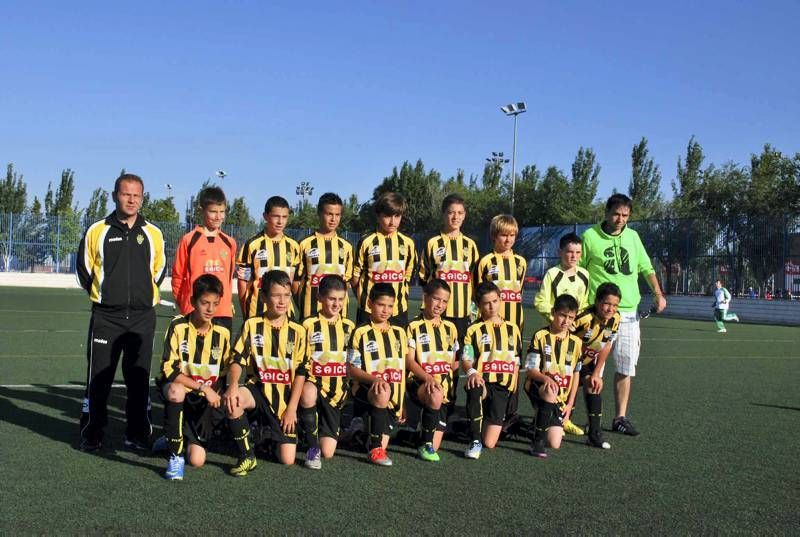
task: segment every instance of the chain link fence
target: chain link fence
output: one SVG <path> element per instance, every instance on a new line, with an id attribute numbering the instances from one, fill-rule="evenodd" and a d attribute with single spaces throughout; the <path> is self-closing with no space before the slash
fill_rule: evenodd
<path id="1" fill-rule="evenodd" d="M 669 294 L 707 294 L 717 278 L 738 295 L 764 296 L 768 293 L 777 298 L 800 295 L 800 217 L 756 217 L 744 215 L 726 222 L 698 219 L 668 219 L 631 222 L 630 227 L 638 231 L 658 273 L 662 285 Z M 59 273 L 74 273 L 78 245 L 84 230 L 92 223 L 79 216 L 43 216 L 27 214 L 0 214 L 0 271 Z M 572 231 L 580 234 L 593 224 L 574 224 L 530 227 L 522 227 L 514 249 L 529 261 L 527 284 L 535 288 L 548 267 L 558 263 L 558 243 L 561 236 Z M 171 266 L 180 237 L 191 229 L 186 223 L 155 223 L 164 233 L 168 272 Z M 262 226 L 240 227 L 225 225 L 222 230 L 235 238 L 239 245 L 262 230 Z M 286 234 L 299 241 L 314 230 L 308 229 L 287 229 Z M 492 247 L 487 235 L 473 236 L 483 254 Z M 360 232 L 344 231 L 341 235 L 355 246 L 361 236 Z M 430 234 L 415 234 L 414 238 L 420 254 Z"/>

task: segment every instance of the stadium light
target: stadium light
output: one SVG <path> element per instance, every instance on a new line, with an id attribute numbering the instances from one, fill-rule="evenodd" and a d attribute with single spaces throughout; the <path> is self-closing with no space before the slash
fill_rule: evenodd
<path id="1" fill-rule="evenodd" d="M 314 187 L 307 181 L 301 181 L 299 185 L 296 188 L 296 194 L 300 199 L 301 201 L 298 208 L 298 211 L 302 209 L 306 202 L 307 197 L 310 197 L 313 193 Z"/>
<path id="2" fill-rule="evenodd" d="M 501 107 L 501 111 L 507 116 L 513 116 L 514 120 L 514 134 L 513 141 L 512 164 L 512 182 L 511 205 L 511 215 L 514 213 L 516 172 L 515 164 L 516 156 L 517 134 L 517 116 L 527 111 L 525 102 L 516 102 Z"/>
<path id="3" fill-rule="evenodd" d="M 168 197 L 172 198 L 173 185 L 169 183 L 168 183 L 164 185 L 166 188 L 168 192 Z"/>
<path id="4" fill-rule="evenodd" d="M 510 159 L 504 158 L 504 152 L 491 152 L 492 156 L 485 159 L 487 163 L 489 163 L 498 168 L 500 172 L 500 176 L 502 177 L 502 172 L 503 166 L 509 162 Z"/>
<path id="5" fill-rule="evenodd" d="M 223 170 L 218 170 L 215 172 L 215 176 L 221 180 L 225 180 L 223 179 L 229 174 Z"/>

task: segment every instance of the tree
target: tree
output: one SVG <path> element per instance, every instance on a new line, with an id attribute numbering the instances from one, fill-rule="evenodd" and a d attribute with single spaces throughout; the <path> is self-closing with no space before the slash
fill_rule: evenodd
<path id="1" fill-rule="evenodd" d="M 174 200 L 172 196 L 161 199 L 150 200 L 150 193 L 145 193 L 143 198 L 142 207 L 140 211 L 143 217 L 149 221 L 161 223 L 178 223 L 180 220 L 179 214 L 174 204 Z"/>
<path id="2" fill-rule="evenodd" d="M 18 175 L 14 170 L 13 163 L 7 164 L 7 172 L 5 180 L 0 185 L 0 214 L 4 213 L 19 214 L 23 213 L 26 207 L 27 193 L 27 188 L 22 175 Z"/>
<path id="3" fill-rule="evenodd" d="M 297 211 L 293 211 L 290 215 L 287 227 L 291 228 L 308 229 L 313 229 L 317 227 L 318 223 L 318 217 L 316 211 L 316 207 L 307 200 L 303 200 L 300 205 Z"/>
<path id="4" fill-rule="evenodd" d="M 639 143 L 632 148 L 632 174 L 628 189 L 629 195 L 634 200 L 634 218 L 639 219 L 647 219 L 658 215 L 662 212 L 663 206 L 660 190 L 661 174 L 659 167 L 649 155 L 646 138 L 642 137 Z"/>
<path id="5" fill-rule="evenodd" d="M 67 169 L 62 171 L 61 179 L 55 197 L 53 209 L 53 214 L 64 214 L 77 213 L 77 205 L 74 207 L 72 206 L 74 190 L 74 171 Z"/>
<path id="6" fill-rule="evenodd" d="M 571 189 L 573 202 L 572 213 L 573 219 L 577 222 L 588 222 L 593 221 L 594 211 L 593 203 L 599 186 L 599 179 L 600 167 L 596 161 L 596 155 L 592 149 L 580 147 L 571 168 L 572 175 L 571 180 Z"/>
<path id="7" fill-rule="evenodd" d="M 547 224 L 573 223 L 570 193 L 570 185 L 565 173 L 555 166 L 550 166 L 547 170 L 539 188 L 537 192 L 537 197 L 540 201 L 540 219 L 539 223 Z"/>
<path id="8" fill-rule="evenodd" d="M 35 216 L 41 216 L 42 210 L 42 205 L 37 196 L 36 198 L 36 195 L 30 209 L 31 214 Z"/>
<path id="9" fill-rule="evenodd" d="M 538 169 L 535 165 L 526 165 L 520 170 L 520 179 L 516 182 L 514 215 L 517 219 L 520 226 L 531 225 L 541 221 L 541 216 L 543 204 L 537 196 L 537 192 L 540 186 L 541 175 Z"/>
<path id="10" fill-rule="evenodd" d="M 677 165 L 677 179 L 672 182 L 673 196 L 672 208 L 674 213 L 680 217 L 698 216 L 697 197 L 701 195 L 703 178 L 701 167 L 704 159 L 703 149 L 692 135 L 688 143 L 684 163 L 679 158 Z"/>
<path id="11" fill-rule="evenodd" d="M 751 155 L 751 169 L 750 183 L 747 193 L 747 204 L 750 214 L 781 216 L 787 215 L 792 210 L 797 211 L 798 205 L 798 190 L 800 183 L 800 154 L 796 154 L 794 158 L 787 157 L 767 143 L 759 155 Z"/>
<path id="12" fill-rule="evenodd" d="M 89 222 L 93 222 L 107 216 L 108 212 L 107 204 L 108 206 L 109 195 L 107 191 L 102 188 L 98 188 L 93 191 L 90 199 L 84 214 L 87 221 Z"/>
<path id="13" fill-rule="evenodd" d="M 226 224 L 243 228 L 252 227 L 256 226 L 256 222 L 251 216 L 244 197 L 236 197 L 233 201 L 228 209 L 226 216 Z"/>

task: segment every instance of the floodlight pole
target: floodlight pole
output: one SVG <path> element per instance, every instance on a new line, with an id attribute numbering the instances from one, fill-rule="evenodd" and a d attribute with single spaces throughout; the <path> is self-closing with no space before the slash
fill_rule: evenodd
<path id="1" fill-rule="evenodd" d="M 514 212 L 515 200 L 515 194 L 516 170 L 515 166 L 516 156 L 517 134 L 517 119 L 518 113 L 514 113 L 514 127 L 512 157 L 512 182 L 511 205 L 511 215 L 513 216 Z"/>

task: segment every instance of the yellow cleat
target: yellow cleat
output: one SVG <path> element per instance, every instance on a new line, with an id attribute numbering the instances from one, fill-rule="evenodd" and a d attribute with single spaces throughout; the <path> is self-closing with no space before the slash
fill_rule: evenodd
<path id="1" fill-rule="evenodd" d="M 239 460 L 237 464 L 229 469 L 230 474 L 234 476 L 241 477 L 246 476 L 250 471 L 254 470 L 257 466 L 257 462 L 255 457 L 247 457 Z"/>
<path id="2" fill-rule="evenodd" d="M 584 436 L 584 430 L 577 426 L 570 420 L 564 420 L 563 425 L 564 433 L 576 436 Z"/>

